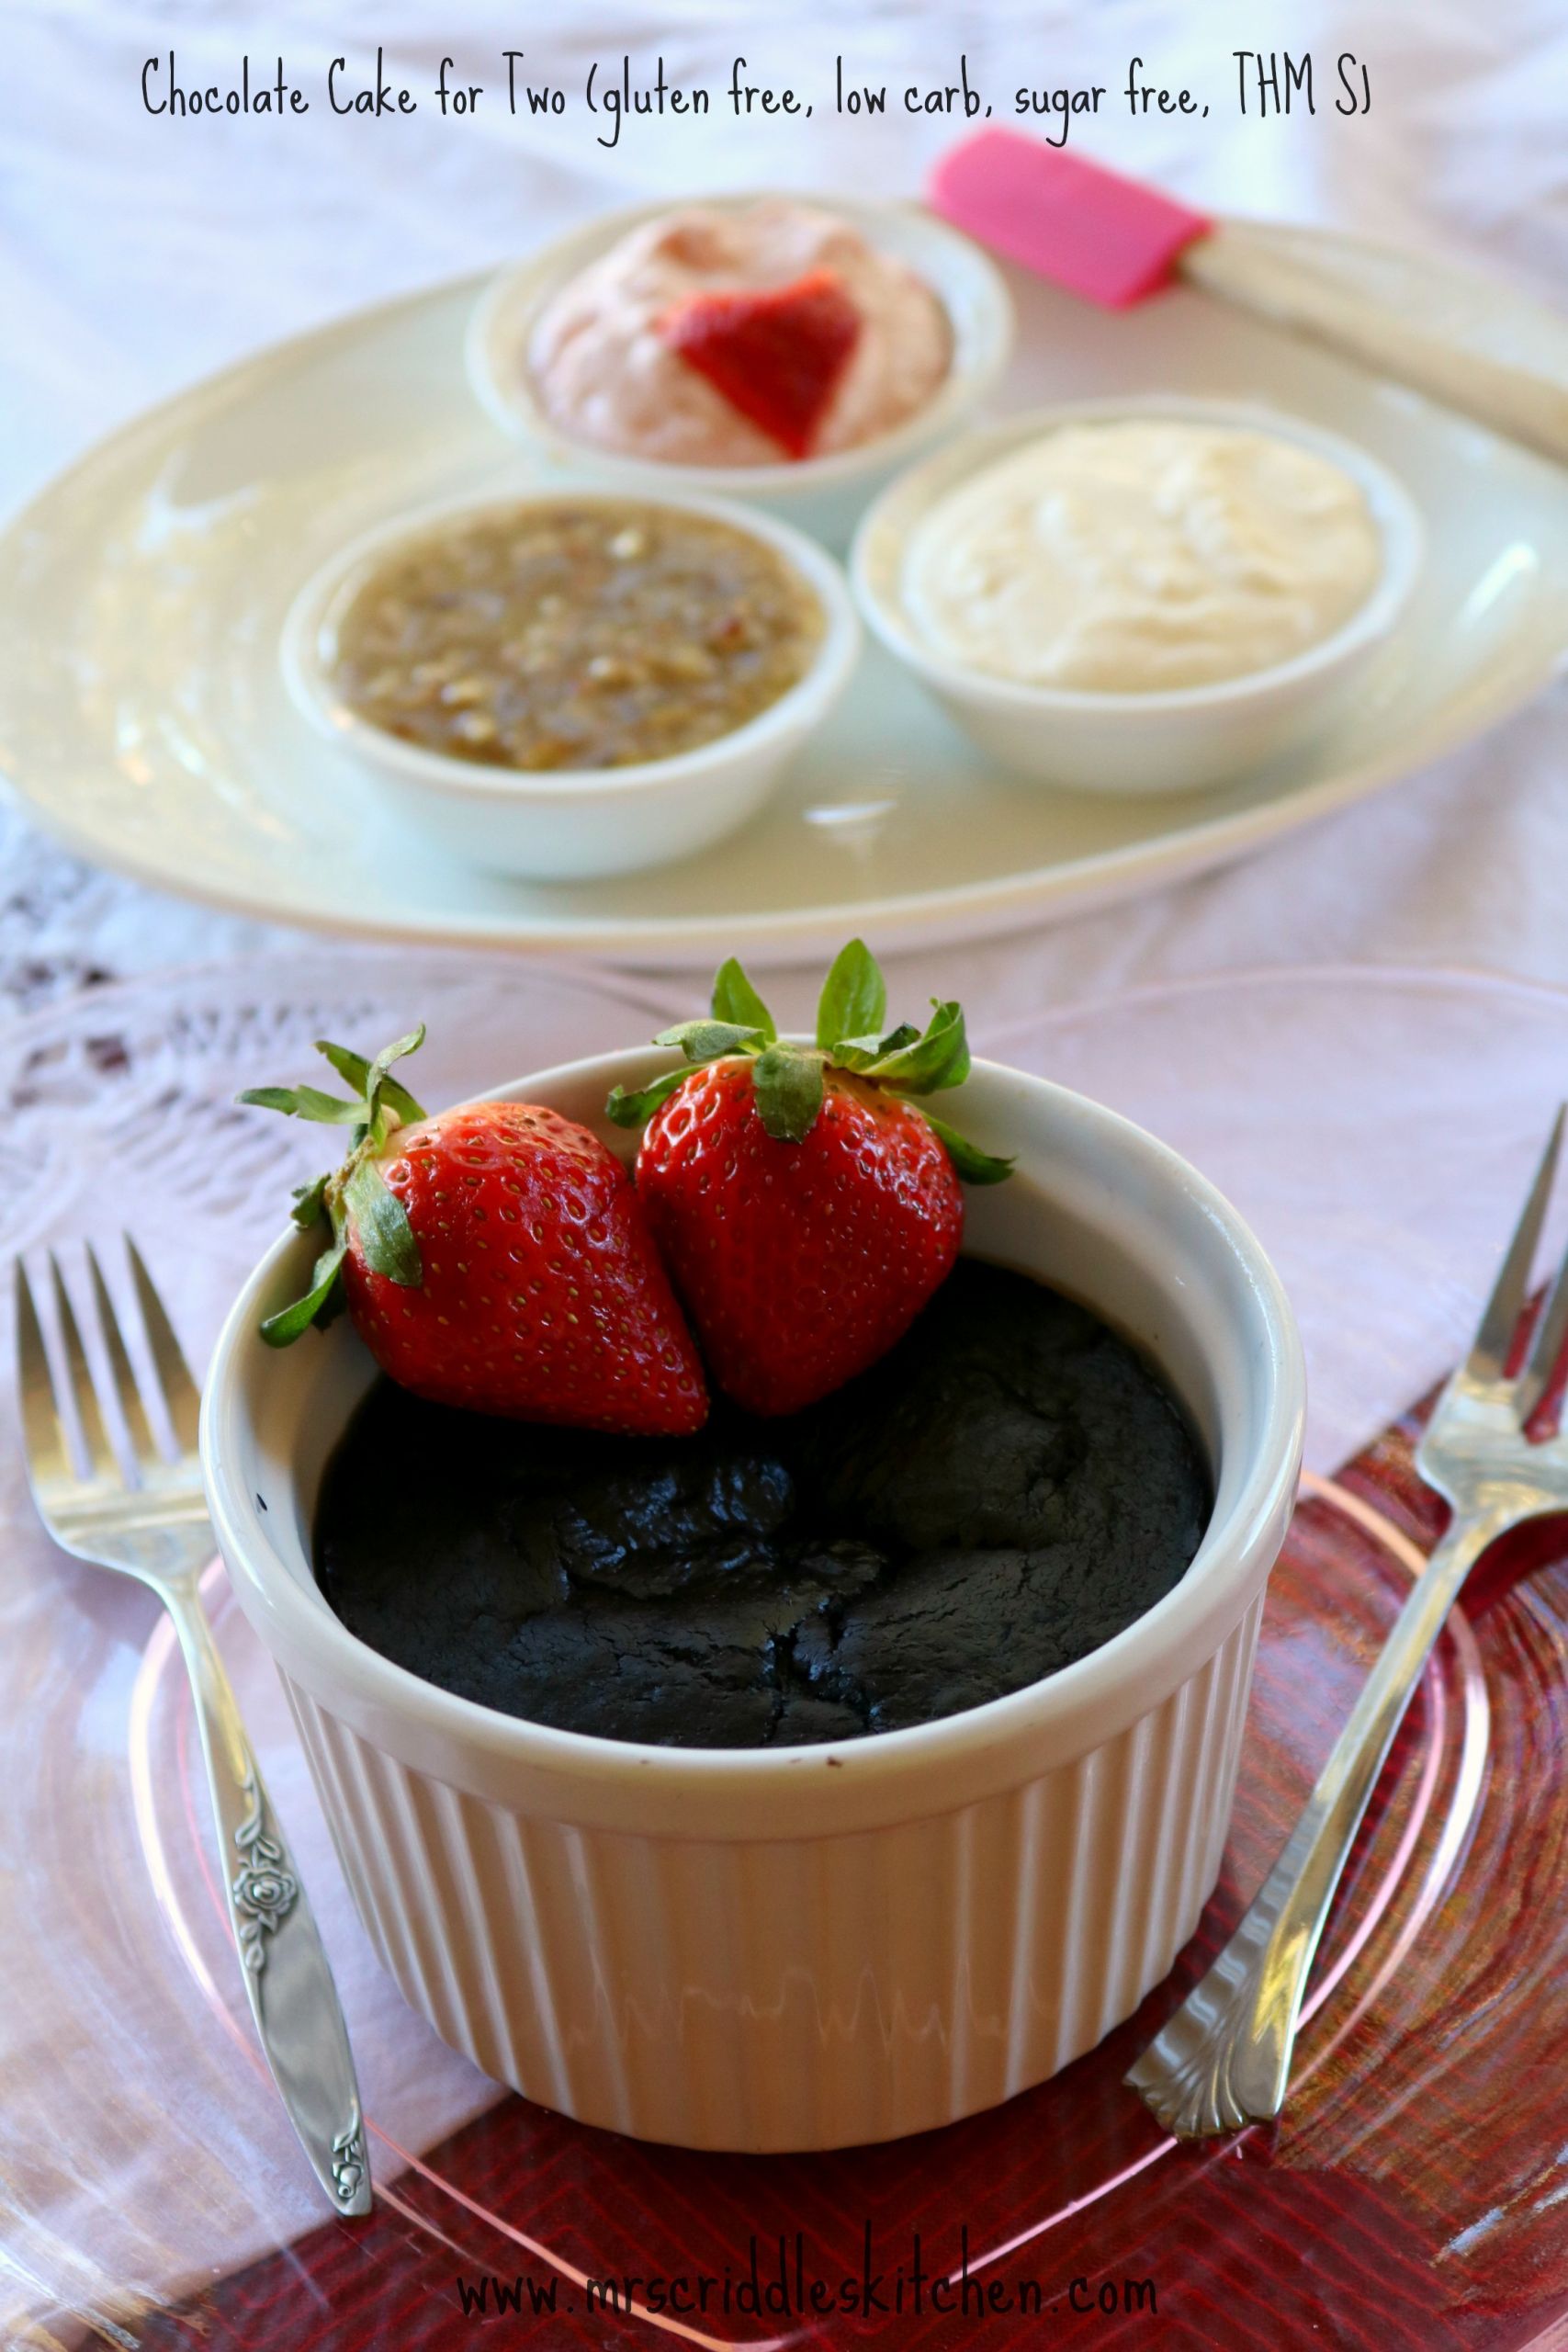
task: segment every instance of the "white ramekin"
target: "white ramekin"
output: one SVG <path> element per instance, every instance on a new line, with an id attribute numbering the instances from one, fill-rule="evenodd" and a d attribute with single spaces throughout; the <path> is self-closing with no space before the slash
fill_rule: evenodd
<path id="1" fill-rule="evenodd" d="M 863 614 L 878 637 L 983 749 L 1011 770 L 1031 779 L 1092 793 L 1153 794 L 1191 790 L 1256 769 L 1326 726 L 1346 708 L 1369 663 L 1396 624 L 1418 578 L 1426 540 L 1419 512 L 1397 479 L 1363 449 L 1294 416 L 1256 404 L 1174 397 L 1085 401 L 1037 410 L 964 436 L 896 481 L 865 515 L 853 544 L 851 572 Z M 1226 682 L 1147 694 L 1064 691 L 991 676 L 936 650 L 926 640 L 906 605 L 905 560 L 914 530 L 940 500 L 978 471 L 1064 424 L 1127 417 L 1168 418 L 1241 427 L 1292 441 L 1335 464 L 1361 487 L 1382 538 L 1382 573 L 1370 597 L 1344 626 L 1292 660 Z"/>
<path id="2" fill-rule="evenodd" d="M 954 339 L 950 373 L 925 406 L 896 429 L 857 447 L 804 460 L 738 467 L 678 466 L 637 458 L 569 437 L 551 419 L 536 394 L 527 356 L 535 324 L 548 300 L 629 231 L 676 208 L 667 199 L 610 212 L 546 246 L 493 279 L 473 313 L 466 346 L 472 389 L 493 419 L 549 462 L 591 469 L 628 491 L 662 486 L 744 498 L 794 522 L 832 546 L 843 547 L 866 503 L 899 469 L 964 424 L 998 381 L 1012 350 L 1014 320 L 1011 300 L 998 270 L 979 246 L 916 204 L 835 196 L 823 201 L 869 242 L 919 272 L 935 290 L 947 311 Z M 721 210 L 739 210 L 779 190 L 695 197 L 691 200 Z"/>
<path id="3" fill-rule="evenodd" d="M 563 479 L 502 495 L 466 496 L 410 511 L 352 541 L 304 583 L 286 616 L 279 650 L 285 680 L 295 706 L 316 729 L 372 770 L 383 795 L 403 816 L 467 862 L 536 881 L 574 880 L 644 868 L 688 855 L 739 827 L 763 804 L 788 762 L 835 707 L 853 673 L 863 642 L 855 608 L 840 569 L 815 540 L 777 519 L 719 501 L 645 490 L 615 490 Z M 804 676 L 774 703 L 733 732 L 674 756 L 614 768 L 533 773 L 471 763 L 411 743 L 359 717 L 336 693 L 332 677 L 335 626 L 369 565 L 446 520 L 562 500 L 619 507 L 632 502 L 707 515 L 775 548 L 810 590 L 823 611 L 824 633 Z"/>
<path id="4" fill-rule="evenodd" d="M 1224 1197 L 1167 1148 L 1096 1103 L 1032 1077 L 980 1063 L 954 1115 L 982 1146 L 1020 1155 L 1012 1181 L 968 1196 L 968 1246 L 1078 1293 L 1145 1348 L 1188 1408 L 1215 1476 L 1213 1517 L 1188 1575 L 1158 1605 L 1100 1650 L 1040 1684 L 927 1726 L 788 1752 L 673 1750 L 586 1737 L 515 1720 L 443 1691 L 386 1660 L 347 1632 L 322 1600 L 310 1567 L 310 1529 L 322 1468 L 372 1371 L 345 1322 L 280 1354 L 259 1340 L 258 1320 L 299 1290 L 312 1244 L 293 1233 L 272 1248 L 241 1295 L 216 1348 L 201 1442 L 212 1516 L 241 1606 L 277 1663 L 351 1889 L 375 1949 L 412 2005 L 486 2072 L 548 2107 L 641 2138 L 736 2151 L 807 2150 L 880 2140 L 950 2122 L 1046 2078 L 1129 2015 L 1191 1935 L 1222 1860 L 1266 1579 L 1287 1527 L 1299 1462 L 1305 1383 L 1292 1314 L 1262 1250 Z M 501 1091 L 557 1106 L 627 1156 L 634 1141 L 603 1119 L 610 1084 L 646 1085 L 669 1057 L 642 1050 L 557 1069 Z"/>

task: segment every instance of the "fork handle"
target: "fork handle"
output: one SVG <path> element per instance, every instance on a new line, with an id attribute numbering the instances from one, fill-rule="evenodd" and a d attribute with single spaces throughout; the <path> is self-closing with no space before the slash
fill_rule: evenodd
<path id="1" fill-rule="evenodd" d="M 291 1862 L 194 1581 L 163 1588 L 190 1679 L 217 1828 L 225 1893 L 256 2030 L 285 2108 L 319 2181 L 339 2214 L 365 2215 L 373 2208 L 363 2118 L 346 2028 L 328 1960 L 300 1881 Z"/>
<path id="2" fill-rule="evenodd" d="M 1442 1627 L 1472 1565 L 1509 1522 L 1506 1514 L 1490 1514 L 1450 1525 L 1415 1583 L 1279 1860 L 1225 1949 L 1129 2075 L 1168 2128 L 1182 2136 L 1206 2136 L 1277 2116 L 1284 2103 L 1303 1995 L 1330 1905 L 1382 1767 Z"/>

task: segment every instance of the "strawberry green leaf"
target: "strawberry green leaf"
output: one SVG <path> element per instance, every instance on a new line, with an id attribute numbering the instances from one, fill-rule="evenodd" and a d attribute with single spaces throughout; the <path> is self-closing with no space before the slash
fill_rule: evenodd
<path id="1" fill-rule="evenodd" d="M 319 1220 L 330 1216 L 325 1195 L 330 1178 L 325 1173 L 304 1186 L 296 1188 L 293 1193 L 294 1205 L 290 1213 L 292 1221 L 300 1230 L 307 1230 Z"/>
<path id="2" fill-rule="evenodd" d="M 373 1064 L 365 1057 L 326 1040 L 317 1040 L 315 1049 L 326 1058 L 339 1076 L 363 1097 L 367 1093 Z M 420 1122 L 427 1115 L 423 1107 L 400 1082 L 384 1074 L 379 1099 L 395 1110 L 405 1123 Z"/>
<path id="3" fill-rule="evenodd" d="M 606 1100 L 605 1114 L 615 1125 L 628 1128 L 643 1124 L 692 1075 L 693 1065 L 687 1064 L 657 1079 L 648 1089 L 629 1093 L 620 1084 L 615 1087 Z"/>
<path id="4" fill-rule="evenodd" d="M 269 1087 L 246 1090 L 236 1099 L 243 1105 L 266 1108 L 317 1123 L 347 1125 L 361 1124 L 365 1118 L 365 1104 L 333 1097 L 308 1085 L 294 1089 Z"/>
<path id="5" fill-rule="evenodd" d="M 741 1052 L 756 1050 L 768 1042 L 761 1029 L 709 1019 L 682 1023 L 659 1034 L 652 1042 L 679 1050 L 689 1063 L 700 1064 Z"/>
<path id="6" fill-rule="evenodd" d="M 312 1328 L 318 1331 L 324 1330 L 347 1312 L 347 1299 L 344 1285 L 340 1279 L 330 1286 L 323 1300 L 314 1315 Z"/>
<path id="7" fill-rule="evenodd" d="M 878 1061 L 918 1041 L 921 1033 L 913 1025 L 906 1023 L 880 1037 L 874 1034 L 860 1037 L 840 1039 L 831 1048 L 829 1058 L 836 1065 L 861 1073 L 866 1072 Z"/>
<path id="8" fill-rule="evenodd" d="M 365 1092 L 368 1124 L 379 1139 L 386 1125 L 378 1116 L 384 1098 L 388 1108 L 396 1111 L 398 1106 L 385 1094 L 390 1065 L 419 1048 L 425 1040 L 425 1024 L 420 1023 L 415 1031 L 396 1041 L 379 1053 L 370 1064 Z"/>
<path id="9" fill-rule="evenodd" d="M 829 1052 L 839 1041 L 879 1030 L 886 1013 L 886 989 L 880 967 L 863 942 L 857 937 L 841 948 L 828 974 L 818 1003 L 816 1040 L 819 1048 Z"/>
<path id="10" fill-rule="evenodd" d="M 270 1109 L 290 1116 L 295 1115 L 298 1109 L 298 1094 L 296 1090 L 278 1087 L 261 1087 L 244 1090 L 235 1099 L 239 1104 Z"/>
<path id="11" fill-rule="evenodd" d="M 344 1204 L 353 1220 L 355 1236 L 366 1261 L 372 1271 L 402 1287 L 418 1287 L 423 1278 L 420 1251 L 403 1204 L 388 1187 L 374 1159 L 365 1158 L 352 1170 L 344 1190 Z"/>
<path id="12" fill-rule="evenodd" d="M 956 1172 L 964 1182 L 978 1184 L 993 1184 L 1011 1175 L 1015 1163 L 1013 1159 L 987 1155 L 931 1113 L 925 1110 L 922 1114 L 944 1148 Z"/>
<path id="13" fill-rule="evenodd" d="M 378 1073 L 383 1076 L 394 1062 L 418 1050 L 425 1041 L 427 1033 L 425 1024 L 420 1022 L 415 1029 L 379 1052 L 372 1064 L 372 1078 Z"/>
<path id="14" fill-rule="evenodd" d="M 276 1314 L 263 1320 L 259 1334 L 267 1345 L 280 1349 L 292 1343 L 310 1325 L 319 1319 L 337 1284 L 339 1271 L 346 1245 L 345 1238 L 340 1237 L 315 1260 L 310 1288 L 302 1297 Z"/>
<path id="15" fill-rule="evenodd" d="M 795 1046 L 774 1043 L 758 1056 L 754 1067 L 754 1085 L 757 1108 L 767 1134 L 775 1140 L 798 1144 L 807 1136 L 818 1118 L 823 1097 L 823 1068 L 820 1057 Z"/>
<path id="16" fill-rule="evenodd" d="M 731 957 L 719 968 L 713 985 L 711 1007 L 715 1019 L 755 1029 L 766 1043 L 773 1043 L 778 1033 L 769 1011 L 746 975 L 737 957 Z"/>
<path id="17" fill-rule="evenodd" d="M 370 1066 L 369 1059 L 351 1049 L 323 1039 L 319 1039 L 314 1042 L 314 1050 L 324 1057 L 336 1073 L 350 1086 L 362 1095 L 367 1084 Z"/>
<path id="18" fill-rule="evenodd" d="M 310 1289 L 305 1296 L 262 1324 L 262 1337 L 274 1347 L 287 1346 L 310 1324 L 327 1324 L 345 1305 L 339 1275 L 353 1218 L 354 1238 L 368 1267 L 404 1287 L 417 1285 L 423 1276 L 418 1244 L 401 1202 L 389 1191 L 376 1159 L 394 1125 L 422 1122 L 426 1114 L 412 1094 L 390 1073 L 391 1065 L 420 1047 L 426 1035 L 423 1024 L 370 1059 L 330 1041 L 317 1040 L 317 1047 L 355 1097 L 345 1101 L 311 1087 L 252 1089 L 238 1097 L 243 1103 L 352 1130 L 346 1157 L 338 1170 L 294 1191 L 291 1221 L 302 1233 L 325 1222 L 333 1238 L 317 1260 Z"/>
<path id="19" fill-rule="evenodd" d="M 967 1077 L 971 1065 L 962 1009 L 955 1001 L 936 1004 L 931 1023 L 920 1037 L 885 1052 L 863 1073 L 876 1082 L 908 1093 L 925 1094 L 957 1086 Z"/>

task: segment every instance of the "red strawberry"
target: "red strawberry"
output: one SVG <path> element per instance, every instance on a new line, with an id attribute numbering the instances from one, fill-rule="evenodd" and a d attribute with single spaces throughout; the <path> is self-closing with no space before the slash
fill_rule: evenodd
<path id="1" fill-rule="evenodd" d="M 656 322 L 656 330 L 669 347 L 711 383 L 727 401 L 795 459 L 807 456 L 861 334 L 861 314 L 840 277 L 829 268 L 818 268 L 782 287 L 693 292 L 672 304 Z"/>
<path id="2" fill-rule="evenodd" d="M 626 1170 L 595 1136 L 550 1109 L 513 1102 L 471 1102 L 430 1118 L 389 1073 L 389 1063 L 422 1042 L 423 1029 L 370 1063 L 339 1046 L 320 1047 L 359 1096 L 349 1102 L 310 1088 L 254 1090 L 240 1099 L 304 1117 L 355 1126 L 355 1145 L 344 1168 L 298 1194 L 294 1220 L 306 1230 L 321 1221 L 324 1244 L 308 1295 L 263 1324 L 263 1338 L 286 1346 L 341 1295 L 374 1359 L 399 1384 L 433 1401 L 497 1415 L 632 1433 L 689 1434 L 702 1426 L 708 1408 L 702 1368 Z"/>
<path id="3" fill-rule="evenodd" d="M 907 1025 L 880 1035 L 886 993 L 875 963 L 858 940 L 838 957 L 823 991 L 815 1047 L 779 1042 L 767 1011 L 733 961 L 717 976 L 713 1019 L 667 1033 L 657 1042 L 679 1046 L 689 1064 L 637 1098 L 613 1094 L 609 1113 L 626 1125 L 648 1117 L 636 1175 L 653 1233 L 696 1326 L 716 1383 L 741 1404 L 765 1415 L 792 1412 L 831 1392 L 888 1351 L 952 1269 L 963 1237 L 961 1178 L 996 1182 L 1011 1163 L 986 1157 L 907 1098 L 961 1083 L 970 1066 L 959 1007 L 940 1003 L 924 1035 Z"/>

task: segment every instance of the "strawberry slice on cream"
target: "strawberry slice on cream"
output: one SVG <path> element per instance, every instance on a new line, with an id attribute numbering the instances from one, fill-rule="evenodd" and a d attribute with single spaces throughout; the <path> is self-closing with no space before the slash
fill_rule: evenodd
<path id="1" fill-rule="evenodd" d="M 691 293 L 671 305 L 655 323 L 662 341 L 689 367 L 701 374 L 733 408 L 797 460 L 808 456 L 861 336 L 861 314 L 840 278 L 829 269 L 819 267 L 782 287 L 764 288 L 739 288 Z"/>

